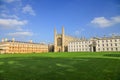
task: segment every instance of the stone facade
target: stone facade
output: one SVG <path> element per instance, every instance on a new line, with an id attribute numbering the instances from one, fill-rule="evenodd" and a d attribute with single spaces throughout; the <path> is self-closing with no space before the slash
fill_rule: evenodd
<path id="1" fill-rule="evenodd" d="M 3 41 L 3 39 L 1 43 L 0 41 L 0 54 L 9 53 L 39 53 L 48 52 L 48 45 L 37 43 L 33 43 L 32 41 L 28 42 L 24 42 L 11 40 L 7 40 Z"/>
<path id="2" fill-rule="evenodd" d="M 54 31 L 54 52 L 68 52 L 68 44 L 69 42 L 78 40 L 80 39 L 69 36 L 66 36 L 64 31 L 64 27 L 62 27 L 62 34 L 57 34 L 57 32 L 55 28 Z"/>
<path id="3" fill-rule="evenodd" d="M 120 51 L 120 36 L 105 37 L 99 38 L 94 37 L 90 39 L 80 38 L 82 39 L 78 38 L 75 38 L 70 36 L 66 36 L 64 31 L 64 27 L 62 27 L 62 34 L 57 34 L 57 32 L 55 28 L 54 31 L 54 44 L 50 44 L 48 45 L 37 43 L 33 43 L 31 39 L 30 42 L 27 42 L 15 41 L 14 37 L 12 40 L 3 39 L 5 40 L 2 39 L 2 42 L 0 42 L 0 54 L 7 53 L 34 53 L 51 52 L 79 52 L 92 52 L 109 51 Z"/>
<path id="4" fill-rule="evenodd" d="M 113 37 L 108 37 L 98 38 L 94 38 L 96 37 L 86 40 L 75 41 L 69 42 L 68 47 L 68 52 L 85 52 L 83 51 L 88 52 L 94 52 L 109 51 L 120 51 L 120 36 L 111 36 Z"/>

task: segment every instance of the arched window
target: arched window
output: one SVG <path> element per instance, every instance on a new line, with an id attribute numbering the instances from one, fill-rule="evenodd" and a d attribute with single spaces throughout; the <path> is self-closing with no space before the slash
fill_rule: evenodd
<path id="1" fill-rule="evenodd" d="M 57 41 L 57 46 L 62 46 L 62 38 L 58 38 Z"/>

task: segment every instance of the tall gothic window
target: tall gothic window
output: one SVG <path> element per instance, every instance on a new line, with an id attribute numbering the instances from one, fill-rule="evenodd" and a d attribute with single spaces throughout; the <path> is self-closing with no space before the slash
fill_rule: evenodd
<path id="1" fill-rule="evenodd" d="M 62 38 L 58 38 L 57 41 L 57 46 L 62 46 Z"/>

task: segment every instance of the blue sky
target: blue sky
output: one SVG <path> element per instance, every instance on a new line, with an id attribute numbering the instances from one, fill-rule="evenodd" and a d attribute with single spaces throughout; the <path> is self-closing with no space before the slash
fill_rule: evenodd
<path id="1" fill-rule="evenodd" d="M 54 28 L 56 28 L 58 33 L 61 33 L 61 29 L 63 25 L 64 26 L 66 35 L 74 36 L 77 37 L 81 37 L 86 36 L 84 37 L 89 38 L 95 36 L 96 36 L 100 37 L 104 35 L 110 36 L 112 34 L 120 35 L 120 1 L 118 0 L 0 0 L 0 39 L 5 38 L 11 39 L 14 38 L 17 40 L 24 41 L 28 41 L 32 39 L 35 42 L 48 42 L 52 43 L 54 39 Z"/>

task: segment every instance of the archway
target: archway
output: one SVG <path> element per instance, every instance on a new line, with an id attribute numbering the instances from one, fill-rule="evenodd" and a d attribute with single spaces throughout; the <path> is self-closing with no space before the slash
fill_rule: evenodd
<path id="1" fill-rule="evenodd" d="M 93 52 L 96 52 L 96 46 L 93 46 Z"/>

